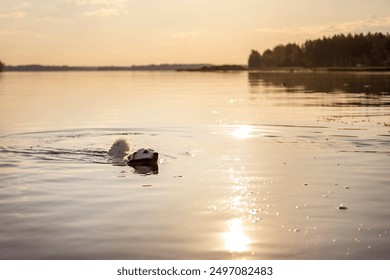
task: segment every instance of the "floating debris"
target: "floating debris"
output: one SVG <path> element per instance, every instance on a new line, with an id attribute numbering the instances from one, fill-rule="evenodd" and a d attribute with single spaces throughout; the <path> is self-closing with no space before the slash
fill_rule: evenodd
<path id="1" fill-rule="evenodd" d="M 345 205 L 344 207 L 342 204 L 336 209 L 343 210 L 347 210 L 348 209 Z"/>

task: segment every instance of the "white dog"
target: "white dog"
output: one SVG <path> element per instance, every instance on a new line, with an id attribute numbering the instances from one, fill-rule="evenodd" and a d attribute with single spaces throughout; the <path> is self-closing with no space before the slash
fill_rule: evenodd
<path id="1" fill-rule="evenodd" d="M 131 151 L 129 142 L 125 139 L 117 139 L 112 145 L 108 153 L 111 157 L 119 159 L 123 159 L 128 162 L 129 165 L 134 166 L 141 166 L 156 165 L 158 160 L 158 153 L 151 149 L 140 149 L 135 152 L 131 153 L 129 152 Z"/>
<path id="2" fill-rule="evenodd" d="M 123 159 L 125 157 L 129 155 L 130 151 L 130 143 L 125 139 L 119 138 L 121 139 L 116 139 L 114 143 L 112 145 L 108 153 L 111 157 L 119 159 Z"/>

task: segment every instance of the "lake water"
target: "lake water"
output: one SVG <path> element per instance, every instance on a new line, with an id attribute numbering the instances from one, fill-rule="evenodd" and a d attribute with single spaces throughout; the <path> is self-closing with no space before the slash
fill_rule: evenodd
<path id="1" fill-rule="evenodd" d="M 0 74 L 0 259 L 390 259 L 390 73 L 377 73 L 246 72 L 232 73 L 156 72 L 105 72 L 9 73 Z M 134 168 L 108 158 L 107 152 L 114 140 L 121 137 L 129 140 L 134 148 L 151 147 L 160 153 L 157 175 L 143 168 Z"/>

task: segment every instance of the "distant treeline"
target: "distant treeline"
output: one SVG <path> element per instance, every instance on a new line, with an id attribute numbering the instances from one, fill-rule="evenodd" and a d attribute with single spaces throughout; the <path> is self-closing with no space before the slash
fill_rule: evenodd
<path id="1" fill-rule="evenodd" d="M 243 71 L 247 70 L 247 68 L 241 65 L 210 65 L 208 66 L 204 66 L 200 68 L 192 69 L 179 69 L 176 71 L 182 71 L 205 72 L 224 71 Z"/>
<path id="2" fill-rule="evenodd" d="M 276 46 L 272 50 L 268 49 L 261 54 L 257 50 L 252 50 L 248 60 L 248 68 L 255 68 L 278 67 L 383 67 L 390 66 L 390 35 L 379 33 L 369 33 L 367 34 L 349 34 L 347 35 L 341 34 L 314 40 L 307 40 L 301 45 L 293 43 L 283 44 Z"/>
<path id="3" fill-rule="evenodd" d="M 157 71 L 170 70 L 191 69 L 195 69 L 207 66 L 210 64 L 175 64 L 143 65 L 123 66 L 103 66 L 99 67 L 77 66 L 67 66 L 45 65 L 40 65 L 36 64 L 11 66 L 2 64 L 5 71 Z M 0 70 L 1 68 L 1 60 L 0 62 Z"/>
<path id="4" fill-rule="evenodd" d="M 70 71 L 89 70 L 93 68 L 88 67 L 80 67 L 64 66 L 50 65 L 46 65 L 30 64 L 28 65 L 19 65 L 15 66 L 7 65 L 4 68 L 5 71 Z"/>

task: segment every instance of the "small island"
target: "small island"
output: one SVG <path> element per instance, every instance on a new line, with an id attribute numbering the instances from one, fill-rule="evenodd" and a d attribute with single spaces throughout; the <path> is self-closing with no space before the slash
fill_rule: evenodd
<path id="1" fill-rule="evenodd" d="M 208 66 L 204 66 L 200 68 L 194 69 L 180 69 L 176 71 L 190 71 L 195 72 L 193 71 L 202 72 L 223 71 L 244 71 L 248 70 L 247 68 L 241 65 L 212 65 Z"/>

